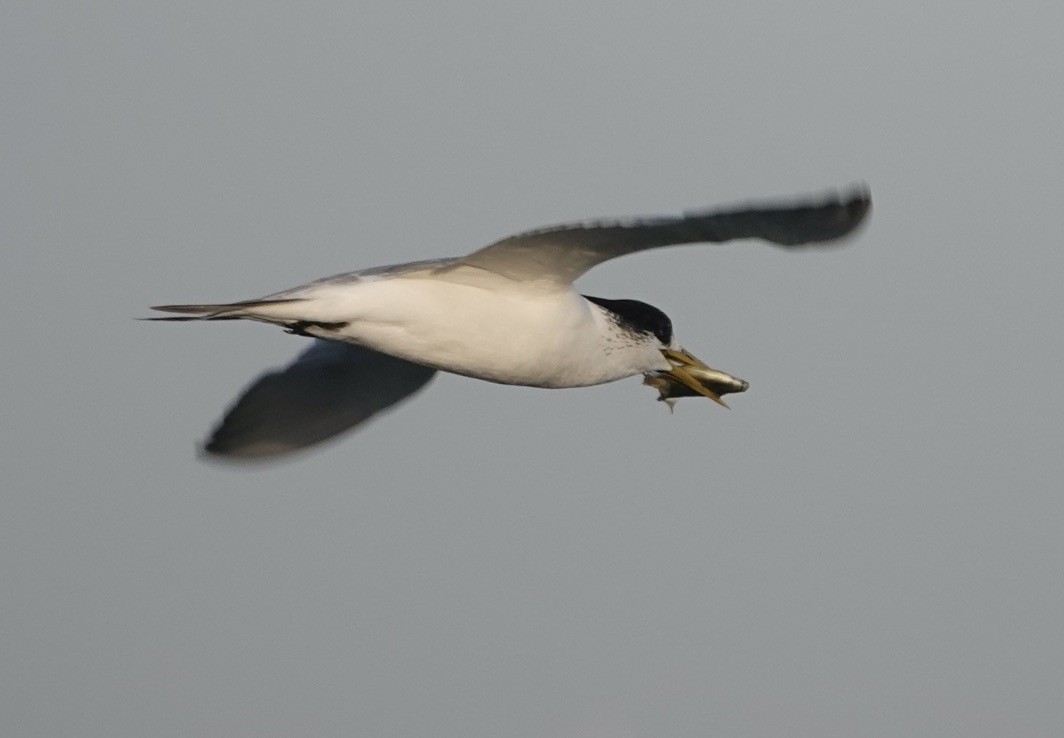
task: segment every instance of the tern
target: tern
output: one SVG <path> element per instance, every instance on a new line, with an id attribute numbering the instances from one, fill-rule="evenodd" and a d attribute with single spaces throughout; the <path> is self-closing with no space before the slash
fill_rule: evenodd
<path id="1" fill-rule="evenodd" d="M 589 269 L 609 259 L 649 249 L 675 245 L 757 239 L 788 248 L 833 242 L 853 232 L 869 212 L 872 197 L 866 187 L 780 202 L 755 202 L 674 216 L 587 221 L 543 228 L 512 235 L 466 256 L 413 262 L 339 274 L 260 298 L 233 303 L 161 305 L 152 309 L 181 314 L 152 320 L 249 320 L 279 325 L 291 333 L 317 339 L 287 367 L 264 374 L 246 388 L 202 447 L 208 454 L 237 459 L 268 459 L 310 447 L 353 428 L 417 392 L 439 371 L 513 385 L 552 388 L 591 386 L 639 375 L 670 405 L 681 396 L 703 396 L 722 404 L 721 395 L 746 391 L 748 383 L 705 364 L 676 343 L 670 318 L 658 308 L 637 300 L 593 297 L 579 293 L 572 284 Z"/>

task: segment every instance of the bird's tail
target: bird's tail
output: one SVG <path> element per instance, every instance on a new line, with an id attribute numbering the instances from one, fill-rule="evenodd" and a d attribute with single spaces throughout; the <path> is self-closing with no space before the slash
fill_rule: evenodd
<path id="1" fill-rule="evenodd" d="M 270 299 L 266 300 L 254 300 L 221 304 L 153 305 L 151 309 L 163 312 L 179 313 L 184 315 L 150 318 L 146 320 L 161 321 L 224 320 L 240 319 L 242 318 L 269 321 L 273 318 L 282 323 L 290 319 L 274 309 L 280 306 L 303 301 L 302 299 Z"/>
<path id="2" fill-rule="evenodd" d="M 282 326 L 293 334 L 337 340 L 337 332 L 349 325 L 347 321 L 321 320 L 308 311 L 308 306 L 311 302 L 304 298 L 278 298 L 245 301 L 223 304 L 207 304 L 155 306 L 151 309 L 165 312 L 180 313 L 181 315 L 146 319 L 152 321 L 249 320 Z"/>

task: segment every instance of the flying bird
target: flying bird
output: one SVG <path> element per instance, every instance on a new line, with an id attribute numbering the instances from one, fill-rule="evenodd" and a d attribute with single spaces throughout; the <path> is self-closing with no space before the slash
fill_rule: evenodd
<path id="1" fill-rule="evenodd" d="M 309 447 L 353 428 L 419 391 L 439 370 L 504 384 L 559 388 L 595 385 L 641 374 L 669 405 L 682 396 L 703 396 L 723 404 L 722 395 L 747 390 L 747 382 L 708 366 L 677 344 L 669 317 L 657 307 L 632 299 L 608 299 L 579 294 L 572 283 L 593 266 L 619 256 L 664 246 L 755 239 L 790 248 L 833 241 L 852 233 L 872 205 L 868 189 L 860 185 L 847 191 L 780 203 L 753 203 L 674 216 L 579 222 L 518 233 L 465 256 L 373 268 L 333 276 L 253 300 L 221 304 L 162 305 L 152 309 L 181 315 L 151 320 L 250 320 L 279 325 L 291 333 L 317 339 L 288 366 L 262 375 L 244 391 L 203 445 L 206 453 L 238 459 L 271 458 Z"/>

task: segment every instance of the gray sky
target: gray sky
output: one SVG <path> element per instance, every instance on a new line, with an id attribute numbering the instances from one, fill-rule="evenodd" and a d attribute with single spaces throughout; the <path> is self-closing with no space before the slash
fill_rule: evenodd
<path id="1" fill-rule="evenodd" d="M 7 336 L 0 410 L 0 732 L 7 736 L 975 736 L 1058 736 L 1064 733 L 1064 549 L 1060 209 L 1064 194 L 1062 7 L 1057 3 L 822 2 L 425 4 L 375 3 L 57 3 L 7 2 L 0 25 L 0 226 L 5 257 L 0 284 Z M 354 435 L 290 463 L 249 470 L 199 462 L 193 446 L 252 376 L 295 355 L 305 341 L 256 324 L 175 325 L 134 322 L 153 303 L 245 299 L 353 268 L 464 253 L 515 230 L 593 216 L 665 213 L 752 197 L 796 194 L 864 179 L 876 203 L 869 227 L 847 248 L 794 254 L 752 244 L 670 250 L 613 261 L 579 283 L 589 294 L 643 299 L 667 311 L 689 350 L 752 384 L 727 412 L 706 401 L 683 400 L 672 417 L 636 379 L 590 389 L 545 392 L 443 376 L 417 400 Z"/>

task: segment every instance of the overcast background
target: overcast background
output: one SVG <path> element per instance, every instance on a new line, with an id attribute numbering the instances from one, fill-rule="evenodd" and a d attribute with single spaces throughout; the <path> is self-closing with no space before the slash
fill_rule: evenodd
<path id="1" fill-rule="evenodd" d="M 3 367 L 0 434 L 0 731 L 6 736 L 1059 736 L 1064 734 L 1064 415 L 1061 211 L 1064 194 L 1064 14 L 1059 3 L 834 2 L 534 3 L 261 2 L 61 3 L 7 1 L 0 26 Z M 251 324 L 174 325 L 136 322 L 153 303 L 241 300 L 349 269 L 464 253 L 520 229 L 594 216 L 666 213 L 723 202 L 810 192 L 866 180 L 876 204 L 869 226 L 846 248 L 790 254 L 755 243 L 669 250 L 610 262 L 579 283 L 591 295 L 640 298 L 666 310 L 689 350 L 752 384 L 728 412 L 706 401 L 682 400 L 672 416 L 636 378 L 592 389 L 545 392 L 441 375 L 425 394 L 358 433 L 289 463 L 249 469 L 201 462 L 194 447 L 248 379 L 294 355 L 306 341 Z"/>

